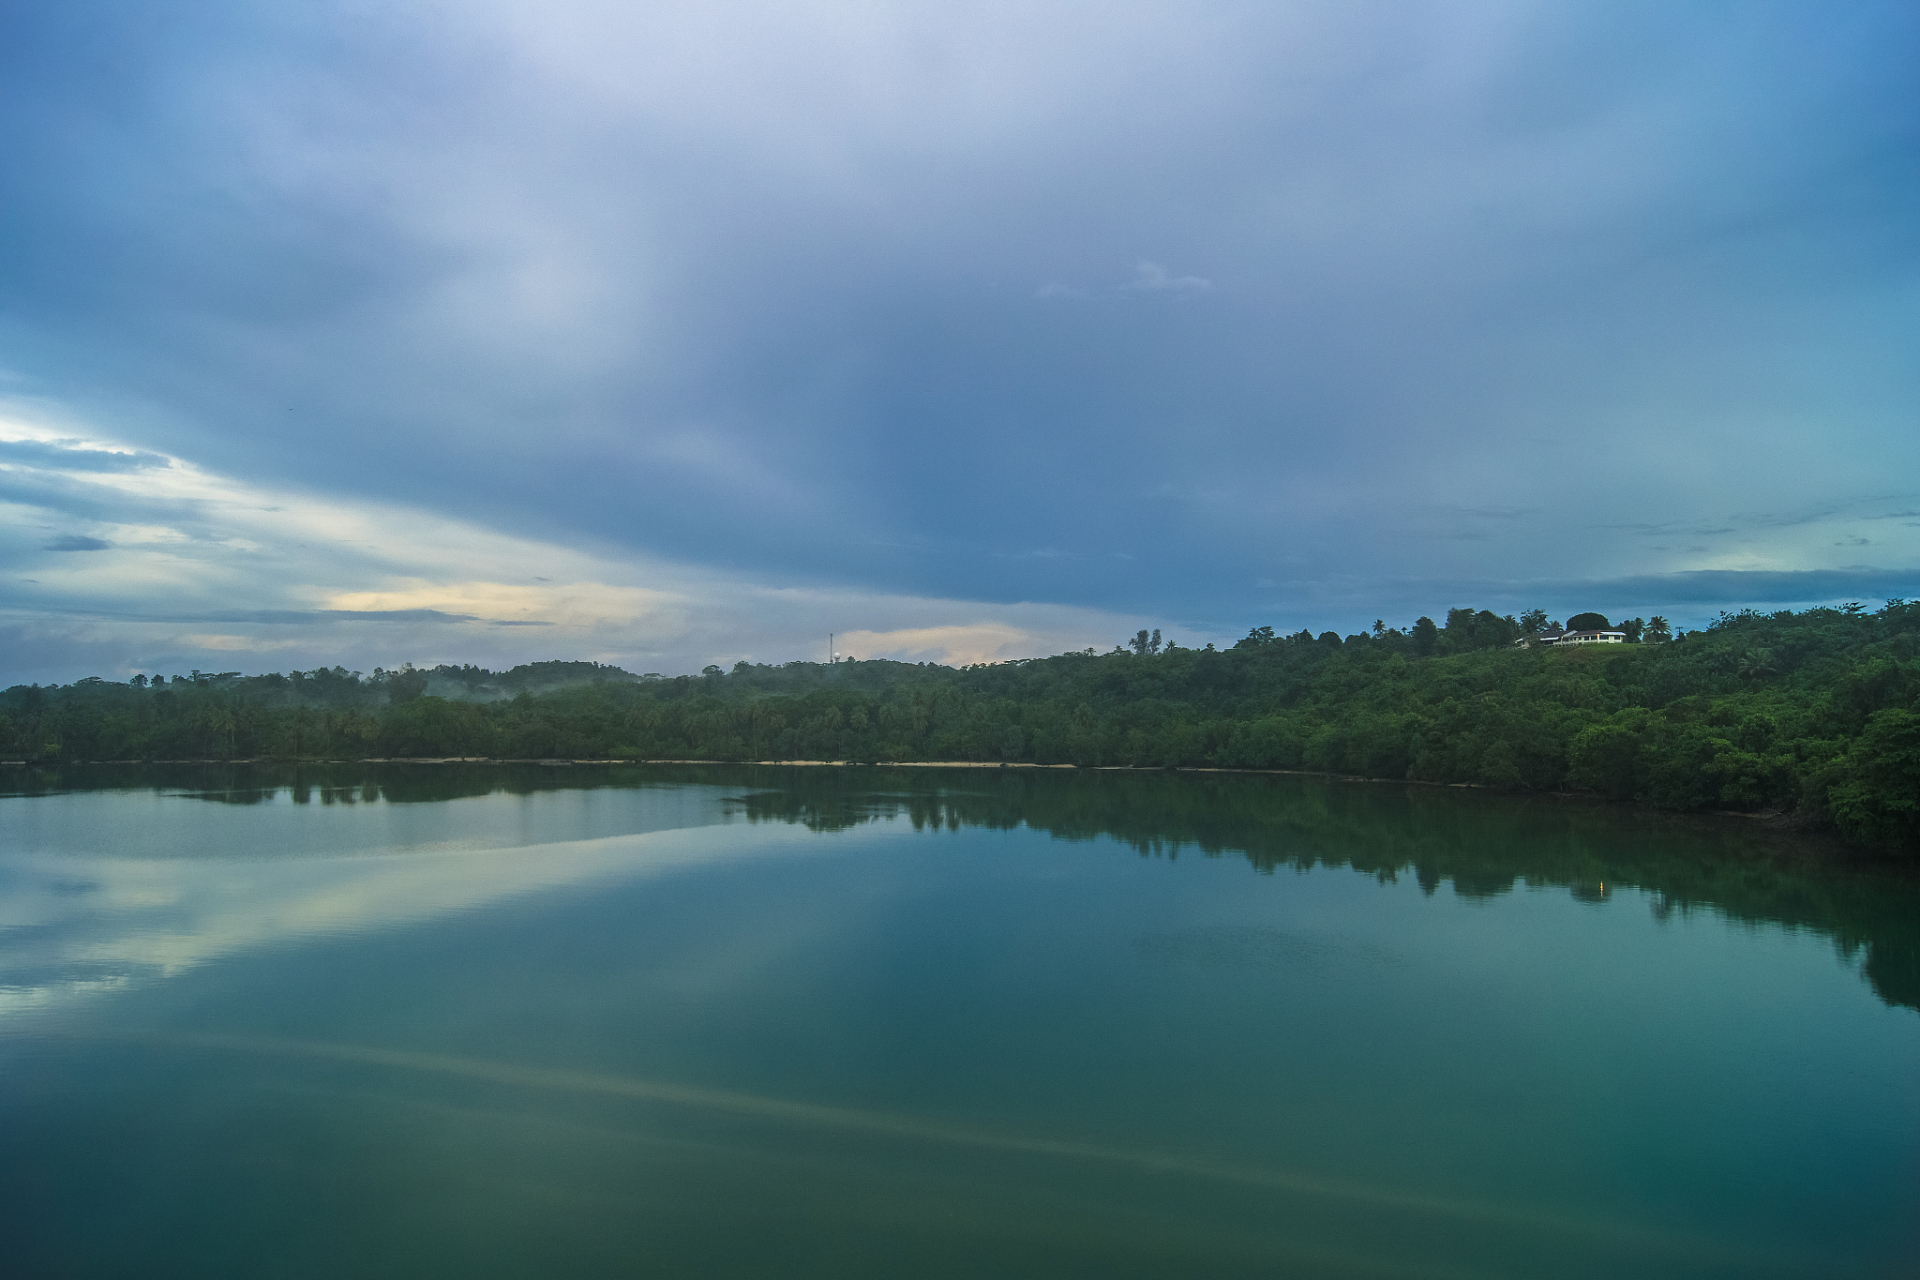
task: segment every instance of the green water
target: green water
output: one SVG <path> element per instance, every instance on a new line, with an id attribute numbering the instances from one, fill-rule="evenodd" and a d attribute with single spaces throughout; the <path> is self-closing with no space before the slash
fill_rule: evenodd
<path id="1" fill-rule="evenodd" d="M 388 769 L 384 771 L 0 774 L 0 1273 L 10 1277 L 994 1276 L 1887 1277 L 1920 1274 L 1920 878 L 1747 828 L 1454 792 L 1278 778 L 885 769 Z"/>

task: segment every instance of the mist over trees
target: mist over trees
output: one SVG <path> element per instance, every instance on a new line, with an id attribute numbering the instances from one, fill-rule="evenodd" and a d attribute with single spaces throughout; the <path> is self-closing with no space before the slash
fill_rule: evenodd
<path id="1" fill-rule="evenodd" d="M 379 670 L 369 677 L 337 668 L 249 677 L 230 672 L 122 684 L 93 679 L 62 687 L 19 686 L 0 693 L 0 756 L 14 760 L 500 758 L 913 761 L 940 760 L 1103 766 L 1294 770 L 1534 791 L 1584 791 L 1667 809 L 1781 810 L 1870 846 L 1920 847 L 1920 604 L 1894 600 L 1875 612 L 1858 607 L 1725 614 L 1709 628 L 1675 637 L 1663 618 L 1619 624 L 1637 643 L 1560 648 L 1513 643 L 1547 625 L 1541 610 L 1516 618 L 1468 608 L 1346 636 L 1258 627 L 1228 650 L 1183 648 L 1144 631 L 1112 650 L 958 668 L 880 661 L 735 665 L 671 679 L 587 663 L 538 663 L 497 674 L 473 667 Z"/>

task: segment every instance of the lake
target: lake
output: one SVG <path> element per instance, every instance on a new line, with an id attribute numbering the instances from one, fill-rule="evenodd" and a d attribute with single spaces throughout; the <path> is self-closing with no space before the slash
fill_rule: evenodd
<path id="1" fill-rule="evenodd" d="M 1077 771 L 723 767 L 394 767 L 0 772 L 0 1273 L 20 1277 L 996 1276 L 1608 1277 L 1913 1276 L 1920 1241 L 1920 877 L 1730 819 L 1684 820 L 1543 799 L 1297 778 Z"/>

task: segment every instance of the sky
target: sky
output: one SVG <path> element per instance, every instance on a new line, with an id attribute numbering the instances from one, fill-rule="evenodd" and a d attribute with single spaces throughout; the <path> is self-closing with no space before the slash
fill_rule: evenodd
<path id="1" fill-rule="evenodd" d="M 1111 645 L 1141 627 L 1224 646 L 1255 626 L 1349 631 L 1462 606 L 1708 622 L 1721 611 L 1920 595 L 1920 10 L 1908 3 L 987 3 L 221 2 L 178 6 L 74 0 L 0 10 L 0 684 L 182 672 L 590 659 L 666 674 L 827 654 L 970 663 Z"/>

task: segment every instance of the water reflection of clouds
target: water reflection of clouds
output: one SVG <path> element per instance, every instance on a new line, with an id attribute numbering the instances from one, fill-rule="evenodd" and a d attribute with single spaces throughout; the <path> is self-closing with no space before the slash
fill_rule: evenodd
<path id="1" fill-rule="evenodd" d="M 704 827 L 490 848 L 274 859 L 13 856 L 0 863 L 0 1017 L 71 1006 L 83 998 L 174 975 L 251 947 L 385 929 L 478 909 L 544 890 L 664 873 L 721 862 L 786 853 L 801 845 L 819 846 L 804 828 L 761 827 L 744 842 L 737 828 Z"/>

